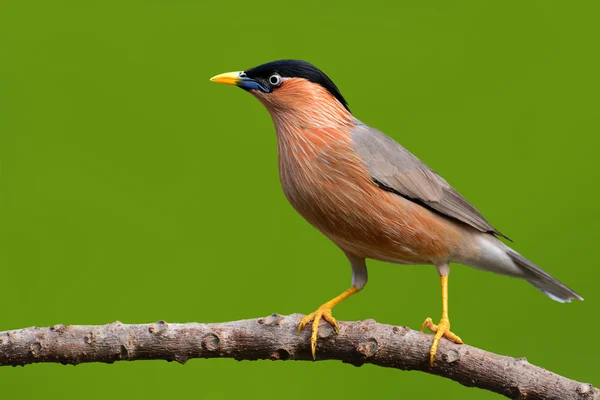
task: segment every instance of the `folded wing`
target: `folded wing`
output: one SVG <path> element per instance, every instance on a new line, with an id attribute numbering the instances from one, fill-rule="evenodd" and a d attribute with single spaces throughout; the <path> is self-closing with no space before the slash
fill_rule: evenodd
<path id="1" fill-rule="evenodd" d="M 362 159 L 374 182 L 383 189 L 390 191 L 443 215 L 471 226 L 480 231 L 508 238 L 492 226 L 481 214 L 478 210 L 474 207 L 439 175 L 402 146 L 386 135 L 376 129 L 358 123 L 352 131 L 353 146 Z"/>

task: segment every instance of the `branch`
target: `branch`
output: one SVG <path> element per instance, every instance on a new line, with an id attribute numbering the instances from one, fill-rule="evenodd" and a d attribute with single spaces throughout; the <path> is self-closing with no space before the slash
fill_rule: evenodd
<path id="1" fill-rule="evenodd" d="M 0 333 L 0 366 L 15 366 L 43 362 L 69 364 L 160 359 L 184 363 L 191 358 L 233 358 L 237 360 L 312 360 L 309 343 L 309 328 L 299 334 L 295 331 L 301 315 L 282 316 L 274 314 L 264 318 L 221 323 L 201 324 L 197 323 L 169 324 L 163 321 L 152 324 L 128 325 L 118 322 L 100 326 L 70 326 L 58 325 L 48 328 L 34 327 Z M 589 384 L 574 381 L 528 363 L 525 358 L 514 358 L 498 355 L 466 345 L 457 345 L 442 338 L 434 367 L 430 367 L 428 361 L 432 336 L 403 327 L 379 324 L 372 320 L 353 322 L 338 322 L 342 333 L 336 336 L 330 325 L 324 323 L 320 329 L 316 360 L 338 360 L 358 366 L 366 363 L 405 370 L 419 370 L 451 379 L 464 385 L 490 390 L 513 399 L 544 400 L 600 400 L 600 391 Z"/>

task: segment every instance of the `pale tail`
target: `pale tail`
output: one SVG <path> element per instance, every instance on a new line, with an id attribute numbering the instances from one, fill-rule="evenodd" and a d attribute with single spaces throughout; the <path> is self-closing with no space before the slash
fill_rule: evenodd
<path id="1" fill-rule="evenodd" d="M 513 262 L 525 272 L 527 272 L 527 276 L 525 279 L 531 284 L 552 299 L 559 302 L 571 302 L 572 299 L 584 300 L 583 297 L 549 274 L 522 256 L 511 249 L 507 249 L 507 254 Z"/>
<path id="2" fill-rule="evenodd" d="M 573 299 L 584 300 L 581 296 L 558 280 L 507 246 L 499 240 L 486 234 L 481 234 L 478 243 L 479 250 L 477 258 L 468 260 L 456 260 L 459 262 L 479 269 L 526 280 L 553 300 L 560 302 L 569 302 Z"/>

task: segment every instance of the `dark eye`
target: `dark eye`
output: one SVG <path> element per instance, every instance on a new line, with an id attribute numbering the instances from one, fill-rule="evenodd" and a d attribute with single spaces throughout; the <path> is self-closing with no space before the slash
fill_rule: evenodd
<path id="1" fill-rule="evenodd" d="M 277 74 L 274 74 L 269 77 L 269 83 L 273 86 L 278 86 L 280 85 L 282 80 L 281 76 Z"/>

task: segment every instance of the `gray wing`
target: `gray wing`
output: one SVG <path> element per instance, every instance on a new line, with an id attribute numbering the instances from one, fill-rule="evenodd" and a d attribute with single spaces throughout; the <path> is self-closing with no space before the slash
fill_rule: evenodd
<path id="1" fill-rule="evenodd" d="M 493 227 L 481 214 L 478 210 L 474 207 L 440 176 L 411 153 L 391 138 L 379 131 L 363 124 L 357 124 L 352 130 L 352 137 L 354 149 L 358 152 L 374 182 L 384 189 L 400 195 L 446 216 L 467 224 L 480 231 L 490 233 L 509 239 Z"/>

